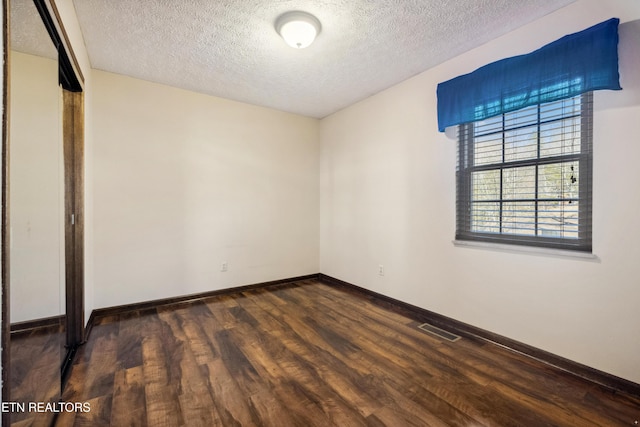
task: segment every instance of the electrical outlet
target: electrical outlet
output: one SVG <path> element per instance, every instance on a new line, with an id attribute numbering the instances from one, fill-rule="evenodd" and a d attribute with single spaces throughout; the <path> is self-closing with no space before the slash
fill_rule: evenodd
<path id="1" fill-rule="evenodd" d="M 223 262 L 221 265 L 221 272 L 227 272 L 228 270 L 228 264 L 227 262 Z"/>
<path id="2" fill-rule="evenodd" d="M 382 265 L 379 265 L 379 268 L 378 273 L 380 276 L 384 276 L 384 265 L 380 264 Z"/>

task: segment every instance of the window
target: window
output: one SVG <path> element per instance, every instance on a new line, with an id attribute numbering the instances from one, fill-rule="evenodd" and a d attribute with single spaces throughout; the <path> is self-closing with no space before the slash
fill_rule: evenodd
<path id="1" fill-rule="evenodd" d="M 531 106 L 475 122 L 459 125 L 457 176 L 457 222 L 456 239 L 537 246 L 585 251 L 591 252 L 592 120 L 592 93 L 588 92 L 571 98 Z"/>
<path id="2" fill-rule="evenodd" d="M 457 202 L 456 239 L 546 247 L 591 252 L 592 246 L 592 92 L 596 90 L 621 90 L 618 68 L 618 18 L 612 18 L 576 33 L 569 34 L 527 54 L 502 59 L 438 84 L 438 130 L 442 132 L 453 126 L 458 127 Z"/>

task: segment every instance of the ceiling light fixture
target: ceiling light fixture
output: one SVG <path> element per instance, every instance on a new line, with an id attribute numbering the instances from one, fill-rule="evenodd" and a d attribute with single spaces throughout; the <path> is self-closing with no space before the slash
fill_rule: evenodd
<path id="1" fill-rule="evenodd" d="M 300 11 L 292 11 L 281 15 L 276 21 L 275 26 L 276 30 L 289 46 L 300 49 L 308 47 L 313 42 L 320 31 L 321 27 L 320 21 L 314 16 L 308 13 Z"/>

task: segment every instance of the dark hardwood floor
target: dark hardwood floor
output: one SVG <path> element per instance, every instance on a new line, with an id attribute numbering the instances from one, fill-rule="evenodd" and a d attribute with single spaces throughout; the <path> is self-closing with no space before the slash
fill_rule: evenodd
<path id="1" fill-rule="evenodd" d="M 61 325 L 34 328 L 26 331 L 11 333 L 10 392 L 10 401 L 26 405 L 30 402 L 57 402 L 61 392 L 60 370 L 65 335 Z M 49 412 L 17 411 L 10 414 L 11 425 L 15 427 L 30 426 L 50 426 L 55 414 Z"/>
<path id="2" fill-rule="evenodd" d="M 630 426 L 640 419 L 640 398 L 611 391 L 495 345 L 467 338 L 452 343 L 419 330 L 415 319 L 399 311 L 386 309 L 365 296 L 313 280 L 213 297 L 170 307 L 163 307 L 97 319 L 88 343 L 80 349 L 63 396 L 65 402 L 90 402 L 91 412 L 61 413 L 57 420 L 57 426 L 326 426 Z"/>

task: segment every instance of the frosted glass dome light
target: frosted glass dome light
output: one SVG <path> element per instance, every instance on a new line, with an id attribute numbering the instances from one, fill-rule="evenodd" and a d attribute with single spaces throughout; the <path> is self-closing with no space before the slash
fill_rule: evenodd
<path id="1" fill-rule="evenodd" d="M 285 13 L 278 18 L 275 25 L 276 30 L 289 46 L 300 49 L 308 47 L 313 42 L 320 31 L 321 27 L 319 20 L 309 13 L 298 11 L 294 11 Z"/>

